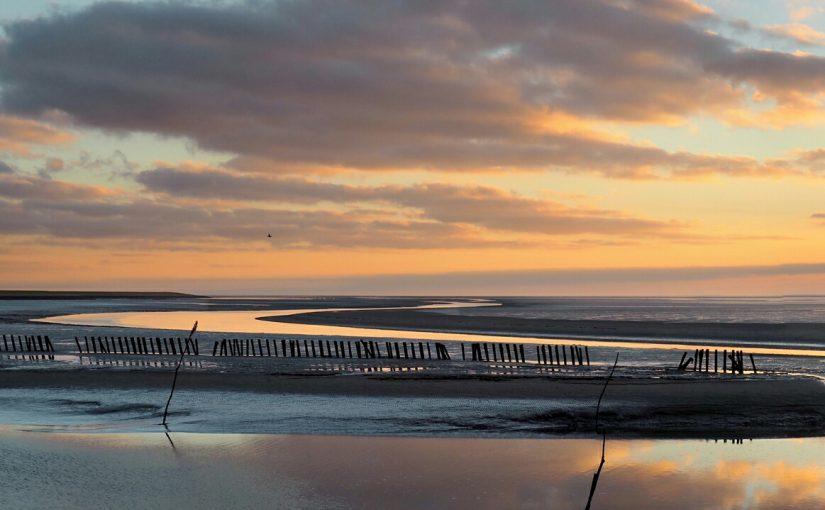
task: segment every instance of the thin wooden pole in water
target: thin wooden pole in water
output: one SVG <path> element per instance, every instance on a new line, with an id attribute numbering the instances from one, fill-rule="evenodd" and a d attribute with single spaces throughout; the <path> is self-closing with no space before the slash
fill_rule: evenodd
<path id="1" fill-rule="evenodd" d="M 600 408 L 601 403 L 607 387 L 609 383 L 613 376 L 616 367 L 618 362 L 619 354 L 617 352 L 614 363 L 608 376 L 601 392 L 597 403 L 596 414 L 596 427 L 598 431 L 598 423 Z"/>
<path id="2" fill-rule="evenodd" d="M 174 373 L 170 394 L 167 400 L 162 421 L 162 425 L 166 426 L 166 424 L 169 406 L 171 402 L 175 388 L 178 375 L 183 359 L 184 354 L 181 349 L 180 355 Z M 187 344 L 190 342 L 192 337 L 196 330 L 198 325 L 196 320 L 192 329 L 187 339 Z"/>

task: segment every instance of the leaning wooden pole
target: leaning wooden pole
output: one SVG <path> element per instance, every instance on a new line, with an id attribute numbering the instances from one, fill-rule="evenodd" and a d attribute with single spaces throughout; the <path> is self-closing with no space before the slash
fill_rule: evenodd
<path id="1" fill-rule="evenodd" d="M 170 394 L 167 401 L 164 411 L 162 425 L 166 425 L 168 413 L 169 406 L 171 402 L 175 388 L 178 375 L 183 360 L 184 354 L 184 350 L 180 349 L 180 355 L 174 373 Z M 188 346 L 191 341 L 192 337 L 196 330 L 198 325 L 196 320 L 192 329 L 186 341 Z"/>
<path id="2" fill-rule="evenodd" d="M 619 353 L 617 352 L 614 363 L 602 389 L 597 403 L 595 419 L 596 427 L 597 432 L 598 430 L 600 407 L 602 400 L 608 385 L 612 378 L 619 359 Z"/>

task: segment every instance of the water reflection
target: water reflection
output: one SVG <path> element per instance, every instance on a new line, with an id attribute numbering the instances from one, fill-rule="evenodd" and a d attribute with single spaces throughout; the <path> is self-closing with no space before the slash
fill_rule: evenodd
<path id="1" fill-rule="evenodd" d="M 0 494 L 2 507 L 79 507 L 88 506 L 123 507 L 140 501 L 141 506 L 220 508 L 224 507 L 339 508 L 463 508 L 482 509 L 521 508 L 581 509 L 593 482 L 593 468 L 600 464 L 602 439 L 446 439 L 318 436 L 220 435 L 174 433 L 175 452 L 163 434 L 30 434 L 6 431 L 0 435 L 0 449 L 5 453 L 0 468 L 5 489 Z M 825 442 L 821 439 L 759 440 L 733 446 L 709 441 L 653 441 L 611 440 L 592 508 L 632 509 L 775 508 L 821 508 L 825 503 Z M 42 481 L 49 480 L 49 491 L 43 491 Z"/>
<path id="2" fill-rule="evenodd" d="M 279 322 L 258 320 L 262 317 L 275 317 L 320 312 L 330 312 L 365 309 L 361 308 L 329 308 L 325 309 L 310 309 L 231 311 L 205 311 L 120 312 L 76 314 L 41 318 L 33 321 L 69 325 L 122 327 L 156 330 L 188 330 L 194 321 L 200 321 L 199 331 L 218 333 L 237 333 L 324 336 L 368 338 L 383 338 L 448 341 L 542 344 L 549 341 L 561 345 L 586 345 L 591 347 L 638 348 L 668 350 L 692 350 L 698 345 L 721 350 L 742 343 L 733 341 L 723 345 L 712 342 L 698 341 L 694 343 L 661 343 L 650 341 L 601 340 L 518 336 L 431 332 L 399 329 L 382 329 Z M 825 357 L 825 350 L 813 348 L 809 349 L 789 348 L 781 346 L 762 347 L 747 345 L 748 352 L 758 355 L 776 355 L 814 357 Z M 391 307 L 391 309 L 440 309 L 488 306 L 498 306 L 498 303 L 482 302 L 450 302 L 411 307 Z M 370 308 L 375 311 L 389 308 Z"/>

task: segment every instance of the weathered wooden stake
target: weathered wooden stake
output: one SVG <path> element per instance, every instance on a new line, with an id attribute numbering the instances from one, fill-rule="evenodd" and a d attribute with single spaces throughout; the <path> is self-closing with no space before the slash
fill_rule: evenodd
<path id="1" fill-rule="evenodd" d="M 170 403 L 175 389 L 178 373 L 180 369 L 181 364 L 183 360 L 183 352 L 181 352 L 180 358 L 177 363 L 175 370 L 170 393 L 164 411 L 162 425 L 166 425 L 167 416 Z M 187 342 L 191 339 L 197 328 L 198 322 L 196 321 L 189 335 Z"/>

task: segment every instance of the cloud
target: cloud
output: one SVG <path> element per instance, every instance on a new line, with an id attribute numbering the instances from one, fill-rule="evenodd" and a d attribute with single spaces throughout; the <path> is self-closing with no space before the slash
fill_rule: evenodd
<path id="1" fill-rule="evenodd" d="M 577 242 L 582 236 L 595 237 L 590 242 L 607 242 L 610 238 L 624 242 L 664 238 L 687 241 L 700 239 L 687 223 L 632 216 L 619 211 L 569 205 L 553 200 L 533 198 L 487 186 L 465 186 L 429 183 L 408 185 L 356 186 L 316 182 L 310 180 L 234 174 L 214 169 L 188 167 L 180 169 L 164 168 L 138 173 L 136 179 L 147 191 L 137 196 L 126 191 L 66 182 L 55 179 L 11 173 L 0 173 L 0 234 L 48 237 L 56 242 L 87 239 L 92 241 L 115 240 L 172 245 L 205 246 L 223 243 L 226 248 L 265 246 L 265 234 L 272 233 L 272 243 L 279 248 L 341 247 L 354 248 L 409 248 L 494 247 Z"/>
<path id="2" fill-rule="evenodd" d="M 464 228 L 435 222 L 386 220 L 367 213 L 351 212 L 274 210 L 249 208 L 229 209 L 213 209 L 205 207 L 173 205 L 147 201 L 136 201 L 124 203 L 97 201 L 93 202 L 30 200 L 19 202 L 0 200 L 0 234 L 47 236 L 56 242 L 77 240 L 139 242 L 144 246 L 172 246 L 205 247 L 219 243 L 220 249 L 236 249 L 240 246 L 264 248 L 264 236 L 269 232 L 273 235 L 272 243 L 276 248 L 377 247 L 402 249 L 411 248 L 496 246 L 498 242 L 477 237 Z"/>
<path id="3" fill-rule="evenodd" d="M 29 155 L 30 145 L 51 145 L 68 143 L 74 138 L 70 133 L 60 130 L 48 124 L 37 121 L 5 115 L 0 115 L 0 151 L 17 155 Z"/>
<path id="4" fill-rule="evenodd" d="M 4 162 L 0 161 L 0 174 L 11 174 L 15 173 L 15 170 L 11 166 Z"/>
<path id="5" fill-rule="evenodd" d="M 786 24 L 769 25 L 764 28 L 765 31 L 771 34 L 787 38 L 801 44 L 813 46 L 825 46 L 825 33 L 819 31 L 808 25 L 801 23 L 790 23 Z"/>
<path id="6" fill-rule="evenodd" d="M 358 0 L 194 4 L 161 2 L 139 3 L 103 2 L 74 12 L 9 23 L 0 58 L 2 100 L 5 110 L 30 117 L 54 110 L 68 113 L 76 122 L 113 131 L 138 131 L 189 137 L 203 147 L 237 154 L 240 162 L 263 159 L 271 172 L 298 172 L 323 168 L 464 170 L 545 169 L 595 173 L 631 178 L 712 173 L 761 176 L 775 171 L 749 158 L 670 152 L 617 139 L 609 133 L 569 128 L 589 122 L 678 122 L 691 115 L 705 113 L 723 116 L 745 108 L 752 87 L 787 109 L 748 122 L 786 123 L 801 119 L 798 112 L 822 110 L 815 95 L 823 89 L 825 58 L 755 50 L 706 30 L 719 19 L 712 11 L 688 0 L 561 0 L 553 2 L 394 2 L 380 5 Z"/>
<path id="7" fill-rule="evenodd" d="M 18 175 L 12 172 L 0 171 L 0 199 L 13 200 L 52 200 L 59 201 L 95 199 L 112 196 L 114 192 L 106 188 L 94 186 L 80 185 L 38 177 Z M 4 164 L 0 164 L 0 169 L 9 167 Z"/>
<path id="8" fill-rule="evenodd" d="M 430 183 L 405 186 L 358 186 L 324 183 L 294 178 L 273 178 L 256 175 L 241 175 L 210 168 L 161 168 L 139 173 L 136 178 L 147 190 L 177 197 L 204 199 L 267 201 L 302 204 L 375 202 L 415 210 L 417 216 L 442 223 L 468 225 L 496 231 L 556 235 L 596 234 L 617 235 L 672 235 L 683 233 L 687 226 L 674 222 L 666 222 L 628 216 L 617 211 L 570 207 L 555 201 L 530 198 L 488 186 L 462 186 Z"/>

